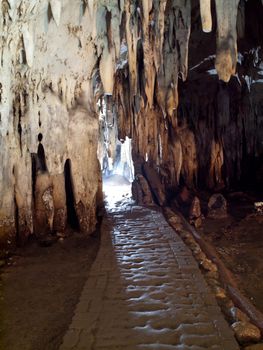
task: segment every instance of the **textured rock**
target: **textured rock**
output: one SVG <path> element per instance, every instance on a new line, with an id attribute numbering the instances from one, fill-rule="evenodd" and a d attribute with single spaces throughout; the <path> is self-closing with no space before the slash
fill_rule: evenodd
<path id="1" fill-rule="evenodd" d="M 0 43 L 1 57 L 0 142 L 1 147 L 0 160 L 1 166 L 4 170 L 0 180 L 0 211 L 1 243 L 10 247 L 17 237 L 22 243 L 34 231 L 37 235 L 55 230 L 63 231 L 66 224 L 67 213 L 66 194 L 64 180 L 64 169 L 67 158 L 71 160 L 71 177 L 74 190 L 74 199 L 72 205 L 77 207 L 81 201 L 88 223 L 79 228 L 91 232 L 95 226 L 96 195 L 98 191 L 99 171 L 96 154 L 98 135 L 98 120 L 94 103 L 92 81 L 92 72 L 97 63 L 97 59 L 91 39 L 90 9 L 80 15 L 80 1 L 73 2 L 56 0 L 47 1 L 12 1 L 6 7 L 4 3 L 0 10 L 1 39 Z M 94 26 L 97 18 L 93 18 Z"/>
<path id="2" fill-rule="evenodd" d="M 190 207 L 189 213 L 189 217 L 190 223 L 194 225 L 196 227 L 200 227 L 202 224 L 202 215 L 200 202 L 199 198 L 195 196 Z"/>
<path id="3" fill-rule="evenodd" d="M 209 0 L 173 0 L 141 1 L 136 4 L 132 1 L 88 0 L 49 0 L 26 0 L 8 1 L 4 0 L 0 9 L 1 50 L 0 81 L 0 162 L 3 170 L 0 181 L 0 243 L 7 243 L 7 251 L 15 242 L 17 236 L 22 242 L 43 223 L 44 231 L 62 230 L 71 217 L 67 212 L 75 212 L 80 231 L 90 232 L 95 228 L 97 199 L 101 198 L 100 173 L 97 158 L 99 138 L 99 120 L 104 100 L 112 118 L 112 131 L 121 139 L 132 138 L 132 154 L 134 162 L 140 163 L 140 171 L 135 170 L 135 175 L 142 174 L 153 184 L 151 190 L 160 206 L 164 204 L 166 196 L 182 185 L 192 188 L 198 185 L 216 190 L 247 177 L 252 178 L 256 172 L 248 172 L 249 164 L 255 162 L 257 168 L 262 152 L 262 89 L 260 79 L 260 49 L 254 49 L 261 45 L 261 8 L 249 1 L 238 6 L 238 0 L 216 0 L 214 8 Z M 44 207 L 40 194 L 44 188 L 38 188 L 42 174 L 50 177 L 54 209 Z M 237 55 L 237 33 L 245 41 L 245 51 Z M 116 145 L 113 141 L 108 150 L 114 162 Z M 142 171 L 149 163 L 152 169 L 150 176 Z M 63 175 L 67 179 L 63 193 Z M 201 22 L 204 31 L 211 34 L 201 33 Z M 250 21 L 258 25 L 250 27 Z M 201 42 L 201 49 L 196 49 Z"/>
<path id="4" fill-rule="evenodd" d="M 235 74 L 236 69 L 237 55 L 237 35 L 236 31 L 237 13 L 238 5 L 240 0 L 234 0 L 225 2 L 220 0 L 216 0 L 216 11 L 218 24 L 217 29 L 217 53 L 216 58 L 215 65 L 219 78 L 224 81 L 228 82 L 233 74 Z"/>
<path id="5" fill-rule="evenodd" d="M 229 308 L 231 309 L 226 310 L 226 314 L 228 318 L 229 318 L 231 322 L 235 322 L 239 321 L 244 322 L 249 322 L 249 319 L 247 315 L 243 313 L 240 309 L 236 307 Z"/>
<path id="6" fill-rule="evenodd" d="M 217 272 L 217 266 L 208 259 L 206 258 L 200 262 L 199 265 L 206 271 Z"/>
<path id="7" fill-rule="evenodd" d="M 150 188 L 147 181 L 141 174 L 137 174 L 136 177 L 136 178 L 132 185 L 133 189 L 133 196 L 137 203 L 140 204 L 151 205 L 154 203 L 151 192 Z"/>
<path id="8" fill-rule="evenodd" d="M 235 333 L 235 335 L 237 339 L 240 343 L 257 342 L 260 340 L 261 336 L 260 330 L 255 326 L 252 324 L 248 322 L 235 322 L 231 326 Z"/>
<path id="9" fill-rule="evenodd" d="M 208 203 L 208 217 L 213 218 L 222 218 L 227 217 L 227 202 L 223 195 L 219 194 L 215 194 L 211 196 Z"/>
<path id="10" fill-rule="evenodd" d="M 164 187 L 162 183 L 160 181 L 157 171 L 151 166 L 147 163 L 145 163 L 143 167 L 144 172 L 152 191 L 153 192 L 157 202 L 160 206 L 164 205 L 165 201 L 165 196 Z"/>

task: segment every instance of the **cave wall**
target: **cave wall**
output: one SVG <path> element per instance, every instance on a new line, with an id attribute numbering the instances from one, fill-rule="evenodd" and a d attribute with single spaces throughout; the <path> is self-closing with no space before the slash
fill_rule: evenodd
<path id="1" fill-rule="evenodd" d="M 187 124 L 195 136 L 195 143 L 198 150 L 197 156 L 198 160 L 197 183 L 199 188 L 221 189 L 226 188 L 230 189 L 260 187 L 262 190 L 263 120 L 262 102 L 263 98 L 262 71 L 262 23 L 258 23 L 263 13 L 263 7 L 261 1 L 240 1 L 238 6 L 237 21 L 237 43 L 238 53 L 236 69 L 228 83 L 218 79 L 216 64 L 215 47 L 209 43 L 216 43 L 217 29 L 215 23 L 209 35 L 202 33 L 200 17 L 192 15 L 192 29 L 189 45 L 189 67 L 188 78 L 186 82 L 181 82 L 179 89 L 179 103 L 178 114 L 179 124 Z M 199 4 L 195 0 L 192 7 L 192 14 L 196 14 Z M 216 23 L 216 13 L 215 8 L 212 12 L 213 22 Z"/>
<path id="2" fill-rule="evenodd" d="M 120 137 L 127 133 L 133 140 L 133 157 L 136 173 L 145 176 L 148 181 L 157 203 L 161 204 L 165 202 L 156 192 L 157 186 L 167 199 L 183 184 L 192 189 L 207 189 L 214 192 L 224 189 L 233 189 L 262 187 L 262 148 L 263 134 L 262 111 L 262 24 L 260 20 L 263 10 L 262 1 L 166 1 L 163 8 L 155 7 L 157 2 L 151 2 L 150 21 L 147 27 L 144 22 L 145 18 L 141 11 L 132 12 L 132 23 L 136 24 L 133 40 L 137 38 L 137 51 L 131 63 L 130 56 L 129 40 L 127 46 L 127 66 L 122 64 L 115 77 L 115 97 L 118 110 Z M 151 185 L 157 175 L 159 179 L 158 186 Z M 145 171 L 150 166 L 151 172 Z"/>
<path id="3" fill-rule="evenodd" d="M 262 4 L 260 0 L 213 0 L 120 0 L 116 1 L 104 0 L 3 0 L 0 7 L 1 53 L 0 76 L 0 162 L 1 166 L 0 197 L 0 224 L 2 241 L 25 240 L 33 231 L 38 235 L 48 232 L 64 230 L 68 214 L 75 211 L 79 228 L 86 232 L 92 232 L 96 221 L 95 213 L 101 185 L 97 151 L 99 136 L 99 121 L 102 105 L 99 101 L 106 97 L 113 120 L 118 120 L 118 139 L 131 138 L 135 175 L 146 176 L 158 204 L 164 204 L 167 193 L 171 193 L 180 185 L 184 184 L 191 188 L 201 186 L 216 190 L 240 179 L 253 159 L 262 157 L 262 141 L 261 62 Z"/>
<path id="4" fill-rule="evenodd" d="M 96 153 L 99 128 L 95 101 L 93 92 L 96 86 L 93 75 L 98 59 L 92 37 L 99 37 L 99 25 L 96 33 L 96 20 L 93 16 L 93 8 L 87 9 L 83 1 L 58 0 L 42 1 L 7 1 L 3 0 L 0 9 L 0 29 L 1 33 L 0 46 L 1 57 L 0 74 L 1 91 L 0 104 L 0 160 L 1 168 L 0 191 L 0 235 L 1 243 L 8 243 L 7 250 L 11 247 L 15 240 L 22 242 L 34 231 L 37 236 L 53 231 L 63 232 L 67 221 L 67 196 L 65 188 L 65 163 L 69 159 L 74 203 L 68 203 L 74 206 L 81 230 L 88 233 L 94 230 L 96 222 L 97 195 L 100 190 L 100 172 Z"/>

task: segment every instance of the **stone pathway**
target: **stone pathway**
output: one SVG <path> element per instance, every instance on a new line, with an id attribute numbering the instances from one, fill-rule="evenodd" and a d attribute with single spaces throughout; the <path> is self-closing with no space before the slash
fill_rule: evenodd
<path id="1" fill-rule="evenodd" d="M 123 210 L 113 211 L 105 217 L 102 226 L 101 246 L 79 300 L 72 322 L 59 350 L 133 350 L 137 349 L 144 350 L 154 349 L 159 350 L 197 350 L 201 349 L 220 350 L 237 350 L 239 347 L 230 328 L 225 320 L 198 267 L 190 251 L 168 224 L 161 213 L 155 211 L 130 204 Z"/>

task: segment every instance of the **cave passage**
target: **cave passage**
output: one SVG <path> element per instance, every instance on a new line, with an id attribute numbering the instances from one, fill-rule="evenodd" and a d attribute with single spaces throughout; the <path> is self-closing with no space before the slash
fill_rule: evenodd
<path id="1" fill-rule="evenodd" d="M 70 227 L 75 230 L 79 230 L 80 229 L 77 215 L 75 207 L 75 199 L 73 186 L 72 179 L 71 166 L 71 162 L 68 158 L 65 163 L 64 169 L 65 183 L 66 198 L 67 214 L 67 222 Z"/>
<path id="2" fill-rule="evenodd" d="M 110 158 L 108 150 L 104 156 L 102 163 L 103 185 L 103 189 L 104 197 L 107 203 L 108 207 L 112 207 L 115 203 L 124 199 L 124 198 L 129 199 L 131 196 L 131 185 L 134 178 L 134 170 L 131 151 L 131 139 L 126 137 L 125 141 L 121 142 L 117 140 L 116 144 L 116 148 L 114 151 L 114 159 Z"/>

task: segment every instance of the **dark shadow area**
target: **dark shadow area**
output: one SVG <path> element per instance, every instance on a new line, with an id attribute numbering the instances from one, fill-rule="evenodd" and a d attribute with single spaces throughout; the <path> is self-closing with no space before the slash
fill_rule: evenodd
<path id="1" fill-rule="evenodd" d="M 71 171 L 71 162 L 68 158 L 65 163 L 64 169 L 65 183 L 66 198 L 67 212 L 67 221 L 71 228 L 75 230 L 79 230 L 80 229 L 79 222 L 76 211 L 75 206 L 75 200 Z"/>
<path id="2" fill-rule="evenodd" d="M 64 335 L 68 328 L 74 314 L 74 310 L 87 277 L 88 272 L 96 257 L 100 241 L 99 232 L 88 237 L 78 233 L 70 236 L 65 240 L 46 248 L 40 247 L 37 241 L 32 237 L 30 242 L 22 248 L 18 248 L 6 267 L 1 270 L 1 281 L 0 292 L 3 297 L 0 301 L 1 318 L 0 323 L 0 350 L 53 350 L 58 349 Z"/>
<path id="3" fill-rule="evenodd" d="M 43 145 L 40 142 L 38 147 L 37 154 L 39 163 L 38 166 L 39 170 L 43 171 L 43 172 L 47 171 L 46 161 L 45 157 L 45 153 Z"/>

